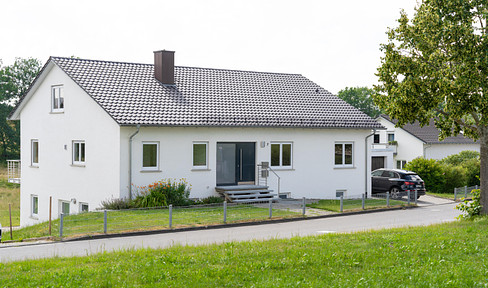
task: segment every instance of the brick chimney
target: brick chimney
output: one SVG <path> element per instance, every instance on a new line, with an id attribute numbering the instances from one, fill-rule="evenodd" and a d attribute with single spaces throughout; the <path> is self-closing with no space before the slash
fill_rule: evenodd
<path id="1" fill-rule="evenodd" d="M 174 51 L 160 50 L 162 51 L 154 51 L 154 75 L 156 79 L 165 85 L 175 85 L 174 74 Z"/>

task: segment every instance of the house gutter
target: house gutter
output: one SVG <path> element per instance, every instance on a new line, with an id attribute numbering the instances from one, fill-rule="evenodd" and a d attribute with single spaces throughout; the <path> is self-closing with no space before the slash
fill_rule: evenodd
<path id="1" fill-rule="evenodd" d="M 373 133 L 365 137 L 365 193 L 367 196 L 368 178 L 368 146 L 367 141 L 368 143 L 368 138 L 376 134 L 376 130 L 377 129 L 373 128 Z"/>
<path id="2" fill-rule="evenodd" d="M 129 167 L 128 171 L 129 175 L 128 179 L 129 191 L 129 199 L 132 199 L 132 143 L 133 137 L 135 137 L 139 132 L 140 128 L 140 124 L 137 124 L 136 128 L 138 129 L 130 136 L 129 141 Z"/>

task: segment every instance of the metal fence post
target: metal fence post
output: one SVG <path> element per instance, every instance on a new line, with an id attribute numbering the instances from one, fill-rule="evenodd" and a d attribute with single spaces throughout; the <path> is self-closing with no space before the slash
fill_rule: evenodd
<path id="1" fill-rule="evenodd" d="M 172 228 L 172 208 L 173 208 L 171 203 L 169 206 L 169 228 Z"/>
<path id="2" fill-rule="evenodd" d="M 223 205 L 224 213 L 224 217 L 223 222 L 226 223 L 227 219 L 227 201 L 224 201 Z"/>
<path id="3" fill-rule="evenodd" d="M 365 193 L 363 193 L 362 196 L 362 210 L 366 209 L 365 208 Z"/>
<path id="4" fill-rule="evenodd" d="M 475 189 L 477 190 L 478 189 L 478 185 L 475 185 Z"/>
<path id="5" fill-rule="evenodd" d="M 418 192 L 416 189 L 414 195 L 415 195 L 414 199 L 415 197 L 415 205 L 417 205 Z"/>
<path id="6" fill-rule="evenodd" d="M 269 219 L 273 218 L 272 217 L 272 200 L 269 200 Z"/>
<path id="7" fill-rule="evenodd" d="M 340 212 L 343 212 L 343 195 L 341 195 L 340 198 Z"/>
<path id="8" fill-rule="evenodd" d="M 390 195 L 389 192 L 386 192 L 386 204 L 388 208 L 390 206 L 389 201 L 390 196 L 389 198 Z"/>
<path id="9" fill-rule="evenodd" d="M 302 215 L 305 216 L 306 212 L 306 199 L 307 198 L 303 197 L 303 208 Z"/>
<path id="10" fill-rule="evenodd" d="M 411 202 L 411 196 L 410 198 L 411 194 L 411 190 L 407 190 L 407 194 L 408 200 L 407 205 L 410 206 Z"/>
<path id="11" fill-rule="evenodd" d="M 64 215 L 62 212 L 60 215 L 60 227 L 59 234 L 61 239 L 63 236 L 63 227 L 64 219 Z"/>
<path id="12" fill-rule="evenodd" d="M 104 210 L 104 234 L 108 233 L 107 232 L 107 210 Z"/>
<path id="13" fill-rule="evenodd" d="M 464 188 L 465 191 L 464 196 L 464 198 L 467 198 L 467 186 L 464 186 L 465 190 Z"/>
<path id="14" fill-rule="evenodd" d="M 456 201 L 457 195 L 457 190 L 458 189 L 454 188 L 454 201 Z"/>

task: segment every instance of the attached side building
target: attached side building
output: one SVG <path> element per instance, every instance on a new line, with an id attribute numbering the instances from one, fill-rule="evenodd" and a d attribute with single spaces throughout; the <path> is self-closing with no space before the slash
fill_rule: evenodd
<path id="1" fill-rule="evenodd" d="M 21 121 L 21 226 L 48 219 L 49 199 L 53 199 L 53 218 L 62 213 L 77 213 L 98 208 L 103 200 L 133 196 L 138 193 L 136 187 L 169 178 L 185 178 L 192 186 L 191 197 L 201 198 L 217 194 L 215 188 L 222 185 L 258 184 L 258 163 L 267 162 L 280 177 L 280 192 L 290 197 L 334 198 L 338 190 L 350 195 L 358 195 L 369 190 L 368 151 L 371 129 L 382 128 L 379 123 L 301 75 L 200 68 L 174 66 L 174 51 L 156 51 L 154 65 L 51 57 L 11 115 L 11 119 Z M 278 192 L 277 177 L 269 176 L 267 186 Z"/>

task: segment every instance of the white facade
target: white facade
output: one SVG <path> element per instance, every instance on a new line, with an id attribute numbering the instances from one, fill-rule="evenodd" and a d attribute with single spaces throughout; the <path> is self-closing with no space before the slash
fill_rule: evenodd
<path id="1" fill-rule="evenodd" d="M 420 139 L 403 129 L 395 127 L 393 123 L 382 117 L 378 117 L 377 121 L 387 129 L 375 132 L 379 135 L 380 145 L 373 144 L 372 157 L 379 156 L 385 156 L 387 160 L 385 164 L 385 168 L 403 168 L 402 165 L 418 157 L 423 157 L 427 159 L 433 159 L 440 160 L 450 155 L 457 154 L 462 151 L 469 150 L 480 152 L 480 148 L 479 144 L 446 144 L 448 143 L 432 144 L 426 143 Z M 396 145 L 389 145 L 389 134 L 395 136 L 390 136 L 396 141 Z M 391 151 L 386 151 L 380 147 L 382 144 L 384 149 L 384 147 L 389 147 Z"/>
<path id="2" fill-rule="evenodd" d="M 102 201 L 107 199 L 127 197 L 129 192 L 129 137 L 137 131 L 137 127 L 121 127 L 98 104 L 55 64 L 50 62 L 19 108 L 17 117 L 21 122 L 21 225 L 25 226 L 49 220 L 49 200 L 52 196 L 52 219 L 57 218 L 63 209 L 69 208 L 69 214 L 78 213 L 87 208 L 91 211 L 99 208 Z M 141 127 L 132 142 L 132 185 L 144 186 L 163 179 L 186 179 L 192 186 L 190 197 L 199 198 L 215 195 L 216 177 L 217 142 L 255 142 L 255 163 L 270 162 L 272 143 L 292 143 L 292 166 L 285 169 L 274 168 L 281 178 L 281 193 L 287 193 L 294 198 L 335 198 L 337 190 L 345 191 L 346 196 L 359 195 L 370 190 L 369 157 L 368 152 L 371 140 L 366 144 L 365 139 L 371 132 L 367 129 L 326 129 L 269 128 Z M 158 144 L 158 169 L 146 172 L 142 167 L 142 145 L 149 142 Z M 193 169 L 193 146 L 195 142 L 208 144 L 208 167 L 204 169 Z M 352 164 L 345 167 L 335 164 L 335 144 L 352 145 Z M 53 106 L 53 86 L 62 87 L 65 107 Z M 276 178 L 271 173 L 268 184 L 272 190 L 278 191 Z M 33 140 L 38 144 L 38 151 L 34 153 L 31 147 Z M 37 201 L 38 208 L 33 210 L 33 201 Z M 34 154 L 39 158 L 33 162 Z"/>

